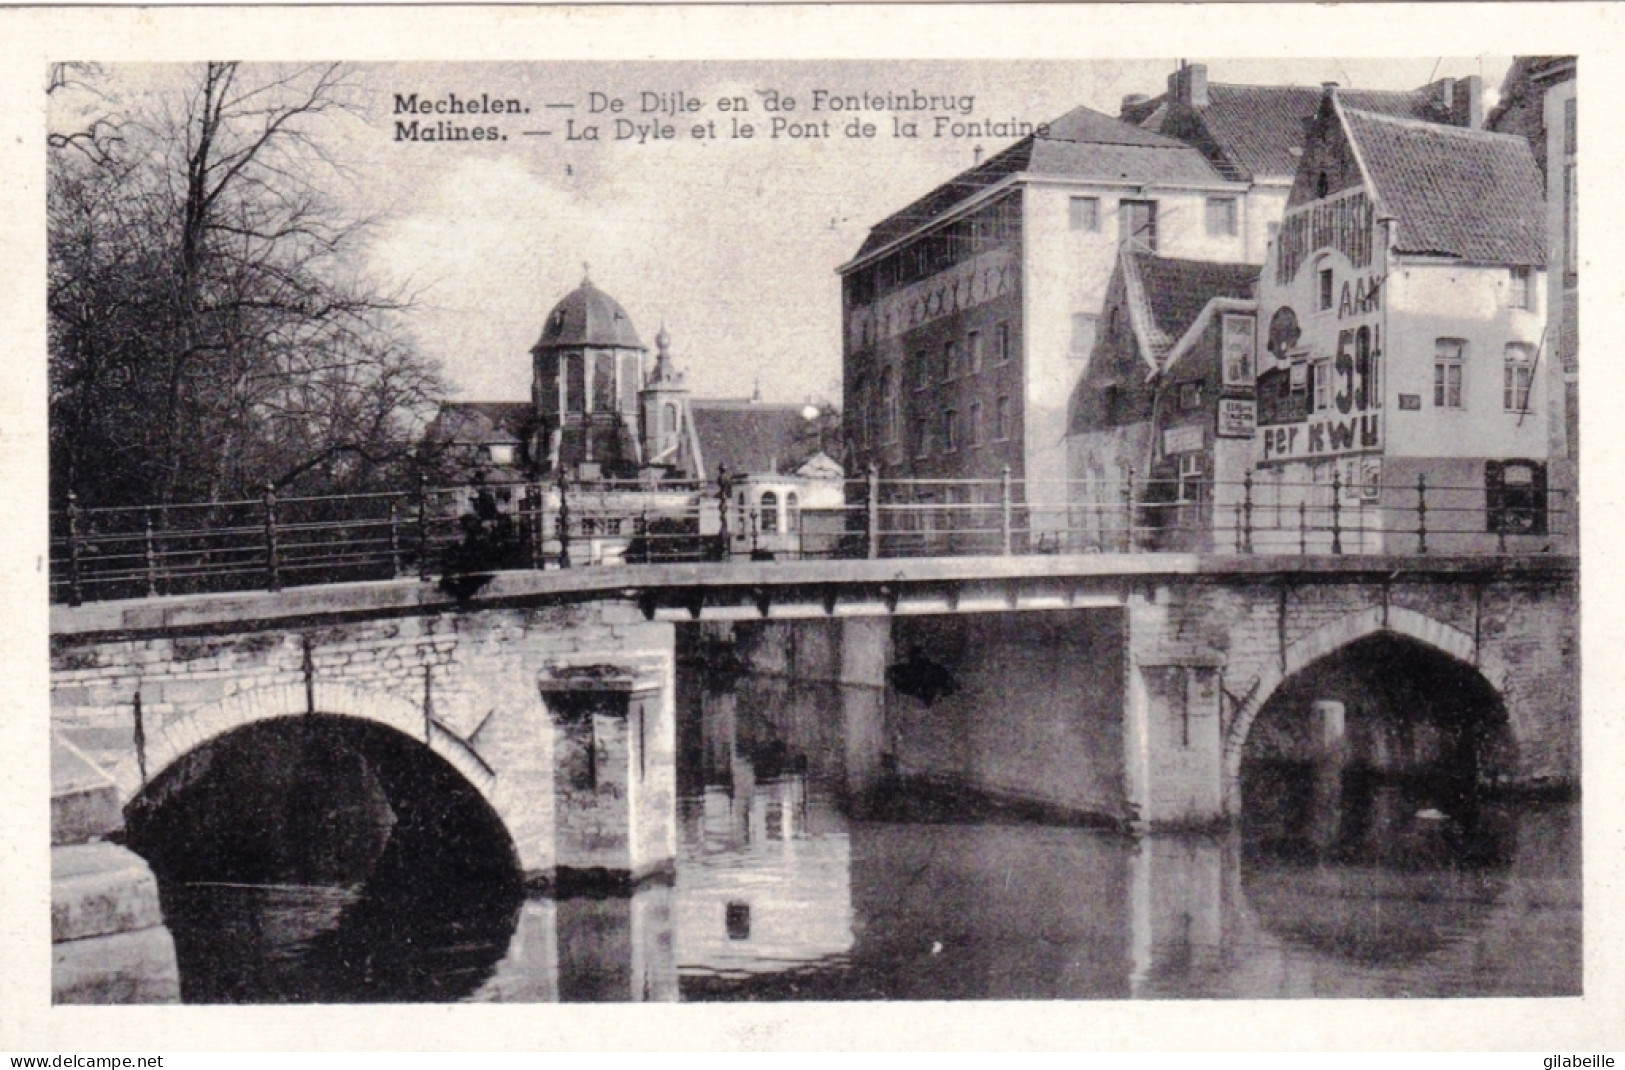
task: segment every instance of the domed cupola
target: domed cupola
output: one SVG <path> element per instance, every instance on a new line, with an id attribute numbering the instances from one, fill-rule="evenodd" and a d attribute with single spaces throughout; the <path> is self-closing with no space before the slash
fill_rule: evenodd
<path id="1" fill-rule="evenodd" d="M 549 349 L 590 346 L 615 347 L 643 349 L 630 316 L 615 299 L 595 286 L 589 278 L 584 278 L 580 286 L 557 303 L 549 314 L 535 349 Z"/>
<path id="2" fill-rule="evenodd" d="M 585 277 L 579 286 L 556 304 L 546 318 L 540 338 L 533 348 L 533 396 L 537 428 L 543 437 L 536 454 L 547 470 L 574 469 L 578 478 L 635 474 L 642 458 L 638 432 L 639 394 L 644 382 L 644 349 L 632 320 L 620 304 Z"/>

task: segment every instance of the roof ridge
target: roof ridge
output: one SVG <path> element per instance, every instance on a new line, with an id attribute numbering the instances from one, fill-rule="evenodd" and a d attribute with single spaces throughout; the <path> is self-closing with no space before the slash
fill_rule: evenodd
<path id="1" fill-rule="evenodd" d="M 1446 135 L 1465 136 L 1482 140 L 1496 140 L 1512 142 L 1527 142 L 1527 138 L 1522 135 L 1469 127 L 1372 111 L 1342 104 L 1344 112 L 1353 117 L 1406 127 L 1412 127 Z"/>

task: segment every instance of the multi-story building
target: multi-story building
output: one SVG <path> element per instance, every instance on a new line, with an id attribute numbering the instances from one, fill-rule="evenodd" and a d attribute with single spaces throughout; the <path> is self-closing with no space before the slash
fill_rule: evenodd
<path id="1" fill-rule="evenodd" d="M 1572 467 L 1579 457 L 1578 398 L 1577 112 L 1576 58 L 1568 56 L 1543 58 L 1532 64 L 1531 80 L 1543 93 L 1547 209 L 1549 314 L 1547 336 L 1550 355 L 1547 365 L 1554 410 L 1551 417 L 1553 462 L 1566 469 L 1556 481 L 1571 487 L 1577 484 Z"/>
<path id="2" fill-rule="evenodd" d="M 918 502 L 952 506 L 998 501 L 1000 476 L 1008 469 L 1021 499 L 1022 542 L 1055 547 L 1067 525 L 1067 401 L 1094 345 L 1102 303 L 1121 245 L 1182 259 L 1246 260 L 1251 244 L 1263 255 L 1245 183 L 1223 177 L 1194 147 L 1080 107 L 939 187 L 874 227 L 853 260 L 842 266 L 845 424 L 850 454 L 859 470 L 874 464 L 884 479 L 972 481 L 914 490 Z M 937 522 L 929 508 L 905 513 L 927 529 Z M 964 528 L 972 512 L 962 509 L 953 526 Z"/>
<path id="3" fill-rule="evenodd" d="M 1123 120 L 1183 141 L 1200 150 L 1222 177 L 1249 185 L 1248 247 L 1238 259 L 1261 264 L 1272 229 L 1281 220 L 1298 166 L 1305 136 L 1320 103 L 1320 87 L 1210 83 L 1205 63 L 1183 65 L 1168 75 L 1166 93 L 1153 98 L 1137 94 L 1124 97 L 1119 115 Z M 1340 90 L 1345 105 L 1365 111 L 1475 129 L 1483 125 L 1482 80 L 1475 76 L 1463 79 L 1445 78 L 1409 91 Z"/>
<path id="4" fill-rule="evenodd" d="M 1335 521 L 1343 551 L 1492 549 L 1501 538 L 1534 548 L 1549 541 L 1546 495 L 1548 446 L 1545 379 L 1536 375 L 1546 318 L 1545 215 L 1540 180 L 1527 141 L 1519 137 L 1398 118 L 1350 107 L 1329 86 L 1308 134 L 1279 234 L 1263 272 L 1260 289 L 1253 543 L 1257 549 L 1297 550 L 1307 526 L 1310 551 L 1331 549 L 1329 522 Z"/>

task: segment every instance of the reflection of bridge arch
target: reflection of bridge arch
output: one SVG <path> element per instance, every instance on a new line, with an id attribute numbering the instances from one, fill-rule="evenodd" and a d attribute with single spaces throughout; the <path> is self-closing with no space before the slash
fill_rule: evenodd
<path id="1" fill-rule="evenodd" d="M 427 736 L 427 746 L 460 773 L 494 811 L 507 829 L 513 827 L 493 772 L 466 743 L 437 724 L 427 728 L 422 708 L 400 697 L 332 683 L 315 682 L 308 694 L 303 684 L 277 685 L 244 690 L 192 712 L 149 735 L 146 744 L 147 783 L 154 782 L 165 769 L 195 750 L 238 729 L 267 720 L 303 716 L 313 711 L 372 722 L 393 729 L 422 743 Z M 113 770 L 121 805 L 128 805 L 143 789 L 141 770 L 135 755 L 121 761 Z"/>
<path id="2" fill-rule="evenodd" d="M 1375 607 L 1332 621 L 1287 646 L 1280 662 L 1267 664 L 1240 692 L 1247 696 L 1234 713 L 1224 744 L 1224 757 L 1226 809 L 1234 813 L 1239 805 L 1240 769 L 1247 739 L 1255 718 L 1284 683 L 1300 671 L 1362 639 L 1383 634 L 1403 636 L 1476 670 L 1506 707 L 1514 742 L 1522 743 L 1525 737 L 1516 712 L 1504 700 L 1508 668 L 1493 652 L 1482 649 L 1469 634 L 1411 609 L 1391 607 Z"/>

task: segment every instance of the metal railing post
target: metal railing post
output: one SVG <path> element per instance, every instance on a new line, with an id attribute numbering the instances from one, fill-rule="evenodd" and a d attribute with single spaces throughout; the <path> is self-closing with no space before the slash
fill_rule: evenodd
<path id="1" fill-rule="evenodd" d="M 274 485 L 268 481 L 265 486 L 264 496 L 265 526 L 265 537 L 267 560 L 267 576 L 268 590 L 277 591 L 281 589 L 279 551 L 277 535 L 276 500 Z"/>
<path id="2" fill-rule="evenodd" d="M 1242 507 L 1243 523 L 1243 552 L 1250 554 L 1253 550 L 1252 527 L 1253 499 L 1253 483 L 1252 474 L 1249 470 L 1244 476 L 1243 484 L 1244 494 Z"/>
<path id="3" fill-rule="evenodd" d="M 560 546 L 559 557 L 559 566 L 562 570 L 571 568 L 568 493 L 568 477 L 561 472 L 558 481 L 560 500 L 559 511 L 556 523 Z"/>
<path id="4" fill-rule="evenodd" d="M 157 567 L 157 559 L 152 511 L 150 507 L 144 510 L 144 547 L 146 582 L 146 593 L 150 598 L 159 594 Z"/>
<path id="5" fill-rule="evenodd" d="M 1001 554 L 1009 557 L 1013 552 L 1013 480 L 1010 466 L 1006 463 L 1001 470 Z"/>
<path id="6" fill-rule="evenodd" d="M 391 579 L 399 578 L 401 571 L 401 551 L 399 527 L 399 510 L 397 504 L 392 498 L 389 503 L 389 530 L 391 573 Z"/>
<path id="7" fill-rule="evenodd" d="M 1341 503 L 1341 489 L 1340 470 L 1334 466 L 1332 476 L 1332 541 L 1331 552 L 1335 555 L 1342 554 L 1340 521 Z"/>
<path id="8" fill-rule="evenodd" d="M 1299 520 L 1300 550 L 1300 556 L 1307 556 L 1307 501 L 1301 498 L 1298 506 Z"/>
<path id="9" fill-rule="evenodd" d="M 80 566 L 80 548 L 79 544 L 80 510 L 76 493 L 70 490 L 68 494 L 68 527 L 69 601 L 70 605 L 77 606 L 82 603 L 82 590 Z"/>
<path id="10" fill-rule="evenodd" d="M 1247 552 L 1244 548 L 1242 526 L 1243 528 L 1242 504 L 1238 501 L 1234 506 L 1235 519 L 1234 524 L 1234 533 L 1235 549 L 1238 554 Z"/>
<path id="11" fill-rule="evenodd" d="M 879 470 L 878 465 L 870 463 L 867 475 L 867 512 L 866 516 L 867 532 L 867 556 L 870 560 L 880 557 L 880 529 Z"/>
<path id="12" fill-rule="evenodd" d="M 1417 529 L 1418 539 L 1418 554 L 1427 554 L 1426 503 L 1426 482 L 1425 473 L 1419 473 L 1417 481 L 1417 492 L 1418 496 L 1417 511 L 1418 525 Z"/>
<path id="13" fill-rule="evenodd" d="M 417 534 L 419 554 L 419 581 L 427 582 L 431 576 L 431 560 L 428 513 L 428 496 L 427 475 L 420 472 L 418 482 L 417 513 Z"/>
<path id="14" fill-rule="evenodd" d="M 540 482 L 527 482 L 526 491 L 529 501 L 531 515 L 528 520 L 528 535 L 526 551 L 528 568 L 539 569 L 545 567 L 545 496 Z"/>
<path id="15" fill-rule="evenodd" d="M 1122 492 L 1123 506 L 1123 544 L 1124 552 L 1132 552 L 1134 548 L 1134 468 L 1130 466 L 1125 469 L 1124 483 Z"/>

